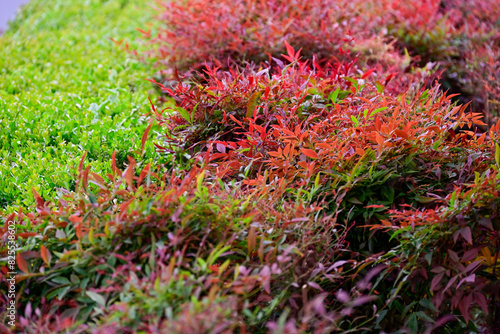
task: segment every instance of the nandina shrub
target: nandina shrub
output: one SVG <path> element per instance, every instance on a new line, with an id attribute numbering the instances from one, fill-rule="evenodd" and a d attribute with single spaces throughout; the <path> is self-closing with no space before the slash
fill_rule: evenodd
<path id="1" fill-rule="evenodd" d="M 465 57 L 467 65 L 466 66 L 467 75 L 461 78 L 461 87 L 468 87 L 464 90 L 468 95 L 473 97 L 473 102 L 475 106 L 482 106 L 485 117 L 485 122 L 489 124 L 495 124 L 500 118 L 500 89 L 498 85 L 500 78 L 500 45 L 491 42 L 485 43 L 482 47 L 471 50 Z"/>
<path id="2" fill-rule="evenodd" d="M 93 173 L 81 163 L 75 192 L 65 192 L 58 204 L 47 203 L 34 191 L 37 202 L 36 212 L 25 214 L 18 212 L 5 218 L 16 223 L 20 232 L 16 236 L 25 239 L 17 256 L 17 264 L 22 273 L 15 277 L 20 287 L 18 328 L 26 332 L 57 331 L 154 331 L 175 332 L 182 328 L 201 332 L 247 330 L 262 332 L 285 325 L 297 332 L 312 330 L 325 333 L 342 329 L 341 320 L 347 316 L 353 317 L 348 327 L 354 328 L 364 320 L 374 319 L 375 314 L 358 313 L 359 307 L 373 301 L 377 297 L 364 295 L 365 291 L 343 283 L 347 277 L 357 277 L 350 261 L 337 262 L 343 243 L 343 228 L 333 217 L 317 214 L 321 207 L 314 203 L 288 200 L 284 193 L 293 192 L 284 179 L 276 181 L 257 191 L 244 191 L 237 183 L 223 184 L 211 172 L 193 167 L 189 172 L 153 170 L 149 164 L 136 173 L 136 161 L 130 157 L 126 171 L 119 170 L 113 155 L 113 172 L 105 178 Z M 6 266 L 2 266 L 1 284 L 5 284 Z"/>
<path id="3" fill-rule="evenodd" d="M 356 51 L 363 55 L 363 62 L 385 62 L 389 65 L 407 66 L 405 58 L 393 52 L 392 44 L 387 43 L 387 30 L 383 26 L 393 18 L 390 8 L 391 1 L 369 1 L 295 0 L 291 1 L 263 0 L 210 1 L 202 0 L 193 0 L 180 2 L 166 1 L 160 5 L 158 18 L 163 24 L 155 37 L 149 31 L 145 34 L 154 46 L 148 55 L 157 59 L 162 66 L 162 70 L 175 69 L 185 73 L 191 67 L 196 70 L 201 70 L 207 60 L 211 66 L 222 66 L 227 68 L 228 63 L 249 61 L 259 64 L 284 52 L 284 41 L 303 47 L 303 55 L 310 58 L 314 55 L 322 61 L 338 55 L 339 48 L 349 49 L 353 37 L 356 41 Z"/>
<path id="4" fill-rule="evenodd" d="M 181 85 L 167 91 L 178 102 L 179 114 L 155 113 L 157 120 L 168 128 L 169 136 L 182 139 L 176 144 L 186 148 L 194 148 L 191 153 L 201 162 L 208 163 L 208 169 L 224 180 L 239 180 L 251 190 L 268 186 L 269 180 L 284 179 L 298 191 L 285 194 L 289 198 L 323 203 L 322 211 L 345 223 L 349 230 L 343 237 L 350 250 L 360 254 L 364 264 L 378 263 L 380 254 L 386 254 L 385 259 L 404 247 L 405 241 L 387 234 L 367 230 L 364 224 L 385 222 L 398 209 L 410 205 L 421 210 L 435 209 L 439 198 L 448 198 L 455 189 L 474 181 L 476 173 L 485 173 L 493 162 L 491 148 L 498 135 L 498 125 L 482 135 L 457 130 L 463 126 L 482 125 L 480 114 L 465 114 L 465 106 L 456 106 L 451 102 L 452 96 L 443 94 L 438 86 L 400 95 L 394 94 L 376 78 L 377 72 L 355 74 L 352 67 L 310 67 L 296 58 L 294 50 L 290 50 L 288 57 L 293 63 L 274 72 L 270 69 L 262 73 L 209 70 L 206 87 Z M 436 308 L 428 296 L 429 286 L 419 277 L 409 275 L 408 285 L 400 286 L 402 271 L 389 265 L 379 276 L 376 289 L 388 297 L 377 304 L 383 315 L 377 323 L 385 329 L 437 327 L 450 319 L 445 317 L 436 323 L 438 317 L 459 309 L 458 303 L 445 303 Z M 478 288 L 478 294 L 491 296 L 491 282 Z M 446 218 L 442 217 L 436 223 L 446 230 Z M 431 242 L 446 244 L 444 237 L 437 236 Z M 478 324 L 485 321 L 484 313 L 476 319 Z M 418 250 L 412 250 L 407 256 L 412 259 Z M 211 132 L 204 132 L 207 124 L 212 126 Z M 406 294 L 394 302 L 400 291 Z M 200 105 L 210 107 L 199 113 Z M 478 233 L 477 244 L 482 243 Z"/>
<path id="5" fill-rule="evenodd" d="M 457 98 L 462 104 L 471 101 L 472 111 L 484 112 L 486 124 L 495 124 L 498 113 L 488 102 L 485 92 L 491 90 L 488 84 L 489 69 L 485 68 L 485 64 L 493 62 L 490 51 L 498 49 L 498 29 L 500 22 L 500 5 L 498 1 L 486 0 L 445 0 L 441 1 L 430 1 L 402 2 L 394 7 L 397 16 L 403 18 L 400 23 L 394 26 L 389 26 L 389 34 L 394 35 L 400 48 L 407 48 L 412 56 L 420 59 L 422 65 L 434 61 L 444 72 L 441 81 L 445 90 L 462 94 Z M 418 17 L 426 17 L 425 22 L 419 21 Z M 427 14 L 415 16 L 415 12 Z"/>
<path id="6" fill-rule="evenodd" d="M 406 287 L 405 296 L 412 295 L 416 302 L 409 307 L 416 310 L 422 307 L 435 312 L 452 312 L 457 309 L 462 316 L 460 320 L 474 330 L 492 332 L 500 325 L 498 321 L 500 293 L 498 285 L 500 274 L 498 267 L 500 241 L 499 237 L 500 225 L 499 212 L 500 178 L 498 173 L 500 165 L 500 146 L 485 143 L 485 151 L 496 157 L 494 163 L 481 173 L 476 172 L 473 181 L 455 189 L 444 197 L 436 196 L 434 202 L 438 205 L 432 209 L 420 209 L 409 207 L 389 211 L 391 219 L 373 227 L 395 231 L 393 235 L 401 244 L 385 257 L 384 261 L 393 261 L 394 265 L 392 269 L 398 271 L 403 267 L 405 272 L 393 283 L 395 288 L 403 280 L 410 280 L 413 285 Z M 416 330 L 423 317 L 414 316 L 408 318 L 408 323 Z M 417 303 L 425 298 L 425 302 Z"/>
<path id="7" fill-rule="evenodd" d="M 429 78 L 430 72 L 420 71 L 399 76 L 394 72 L 386 72 L 385 68 L 375 67 L 365 71 L 357 65 L 355 59 L 348 62 L 332 61 L 323 66 L 314 61 L 300 60 L 301 50 L 296 50 L 286 42 L 287 55 L 283 55 L 288 65 L 277 59 L 274 66 L 256 70 L 250 66 L 243 70 L 231 68 L 226 72 L 217 67 L 208 67 L 203 71 L 206 76 L 206 82 L 201 84 L 197 83 L 180 82 L 173 88 L 167 87 L 153 80 L 161 89 L 175 100 L 176 105 L 160 111 L 153 109 L 153 115 L 159 123 L 167 129 L 168 142 L 178 145 L 185 150 L 199 150 L 203 145 L 220 140 L 232 141 L 244 137 L 235 129 L 248 119 L 256 125 L 266 127 L 288 117 L 290 112 L 298 116 L 298 121 L 302 122 L 324 109 L 336 105 L 337 100 L 353 101 L 354 105 L 362 104 L 365 96 L 376 98 L 377 94 L 394 97 L 404 91 L 409 95 L 414 94 Z"/>
<path id="8" fill-rule="evenodd" d="M 481 71 L 484 44 L 493 44 L 498 48 L 498 30 L 500 19 L 500 7 L 497 0 L 452 0 L 432 1 L 428 0 L 406 1 L 397 0 L 369 1 L 296 0 L 292 1 L 260 0 L 251 1 L 241 0 L 234 1 L 220 0 L 215 1 L 193 0 L 180 2 L 166 1 L 158 8 L 158 18 L 163 25 L 154 37 L 150 31 L 145 32 L 146 39 L 153 45 L 145 57 L 155 59 L 161 72 L 161 80 L 172 82 L 176 71 L 187 74 L 191 68 L 200 72 L 206 64 L 226 69 L 238 63 L 244 67 L 247 62 L 254 62 L 258 68 L 263 63 L 269 64 L 285 50 L 284 41 L 303 47 L 302 55 L 309 59 L 315 58 L 321 65 L 334 58 L 352 59 L 357 56 L 364 70 L 377 66 L 403 73 L 412 69 L 425 68 L 430 64 L 444 72 L 441 82 L 443 89 L 462 94 L 456 99 L 463 103 L 472 101 L 472 112 L 484 112 L 486 124 L 493 125 L 498 111 L 486 100 L 483 92 L 490 89 L 476 73 Z"/>

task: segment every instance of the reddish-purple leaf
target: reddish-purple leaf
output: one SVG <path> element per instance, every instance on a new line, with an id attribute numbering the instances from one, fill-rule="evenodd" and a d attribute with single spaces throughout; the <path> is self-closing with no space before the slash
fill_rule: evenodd
<path id="1" fill-rule="evenodd" d="M 435 276 L 431 282 L 431 291 L 436 291 L 438 286 L 439 286 L 444 275 L 444 272 L 443 272 Z"/>
<path id="2" fill-rule="evenodd" d="M 472 245 L 472 235 L 471 230 L 469 226 L 466 226 L 460 230 L 460 233 L 467 242 Z"/>
<path id="3" fill-rule="evenodd" d="M 320 285 L 315 282 L 308 282 L 307 284 L 313 288 L 319 290 L 319 291 L 323 291 L 323 290 Z"/>
<path id="4" fill-rule="evenodd" d="M 488 310 L 488 305 L 487 300 L 484 294 L 480 292 L 474 292 L 475 302 L 480 306 L 484 313 L 488 314 L 489 308 Z"/>
<path id="5" fill-rule="evenodd" d="M 226 153 L 226 146 L 223 145 L 219 143 L 216 143 L 216 147 L 217 151 L 219 151 L 221 153 Z"/>
<path id="6" fill-rule="evenodd" d="M 367 303 L 378 299 L 378 297 L 377 296 L 369 295 L 365 295 L 367 296 L 362 296 L 357 298 L 353 300 L 353 306 L 359 306 Z"/>

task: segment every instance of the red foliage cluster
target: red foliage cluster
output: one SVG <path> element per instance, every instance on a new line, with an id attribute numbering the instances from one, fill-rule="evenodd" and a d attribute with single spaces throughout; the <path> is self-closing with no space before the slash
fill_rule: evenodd
<path id="1" fill-rule="evenodd" d="M 483 125 L 480 113 L 465 113 L 466 106 L 455 106 L 451 101 L 453 96 L 440 94 L 439 87 L 396 95 L 387 90 L 391 77 L 379 77 L 375 71 L 357 72 L 353 63 L 336 62 L 323 68 L 298 59 L 298 52 L 287 45 L 290 64 L 256 72 L 251 70 L 224 72 L 209 68 L 205 72 L 207 86 L 189 86 L 181 83 L 173 89 L 160 86 L 177 101 L 175 112 L 154 112 L 157 121 L 166 127 L 171 138 L 169 152 L 176 152 L 176 146 L 190 151 L 199 162 L 205 163 L 218 180 L 239 180 L 253 192 L 268 188 L 271 180 L 285 180 L 288 187 L 298 189 L 307 200 L 320 200 L 322 209 L 330 212 L 337 221 L 363 220 L 369 222 L 386 209 L 399 228 L 407 230 L 421 245 L 426 244 L 429 251 L 419 253 L 418 265 L 403 256 L 393 260 L 399 265 L 395 268 L 388 267 L 385 276 L 402 277 L 399 269 L 410 261 L 409 273 L 411 285 L 407 295 L 431 293 L 433 309 L 444 314 L 458 308 L 468 323 L 471 309 L 479 307 L 486 313 L 497 314 L 497 306 L 487 306 L 486 300 L 498 300 L 498 292 L 491 277 L 497 262 L 492 255 L 487 261 L 479 256 L 481 249 L 488 254 L 494 253 L 498 243 L 498 227 L 489 220 L 497 221 L 498 177 L 491 164 L 500 151 L 495 145 L 500 128 L 500 122 L 481 135 L 468 131 L 458 132 L 460 127 Z M 476 182 L 464 198 L 469 198 L 470 217 L 463 206 L 451 212 L 447 209 L 451 197 L 456 202 L 460 196 L 460 189 L 470 187 L 470 182 Z M 416 283 L 429 279 L 433 272 L 438 274 L 427 292 L 422 292 Z M 435 224 L 442 230 L 427 241 L 419 239 Z M 464 254 L 463 262 L 451 261 L 447 254 Z M 451 278 L 444 290 L 438 289 L 445 274 Z M 435 254 L 429 270 L 423 266 L 431 253 Z M 383 219 L 383 224 L 371 226 L 386 229 L 394 225 Z M 454 227 L 449 215 L 455 215 L 461 228 Z M 484 182 L 474 179 L 475 173 L 483 173 Z M 480 227 L 485 218 L 490 222 L 486 229 Z M 401 213 L 397 208 L 418 207 Z M 444 232 L 454 231 L 453 238 L 446 236 Z M 459 303 L 460 298 L 467 298 L 468 304 Z M 427 209 L 425 203 L 432 203 L 434 209 Z M 488 207 L 483 213 L 476 210 L 483 206 Z M 484 269 L 491 274 L 477 274 Z M 417 321 L 414 314 L 409 321 Z M 350 210 L 346 217 L 343 210 Z"/>
<path id="2" fill-rule="evenodd" d="M 443 87 L 462 94 L 463 101 L 473 101 L 476 111 L 485 111 L 487 123 L 494 124 L 498 115 L 497 109 L 488 108 L 488 99 L 484 100 L 484 92 L 487 87 L 477 76 L 477 72 L 484 73 L 484 43 L 495 53 L 494 62 L 498 61 L 500 6 L 497 0 L 446 0 L 438 1 L 422 0 L 412 1 L 390 0 L 378 1 L 354 0 L 295 0 L 291 1 L 269 0 L 219 0 L 215 1 L 192 0 L 183 2 L 167 1 L 161 4 L 158 17 L 163 24 L 155 35 L 145 31 L 146 38 L 155 46 L 147 54 L 158 61 L 159 69 L 168 80 L 174 77 L 175 70 L 185 73 L 192 69 L 200 72 L 206 65 L 227 69 L 235 64 L 272 62 L 272 57 L 277 57 L 285 51 L 284 42 L 303 47 L 302 56 L 323 65 L 333 59 L 359 59 L 359 63 L 367 70 L 372 66 L 383 67 L 387 73 L 394 72 L 406 73 L 426 69 L 429 64 L 435 64 L 434 68 L 444 70 Z"/>
<path id="3" fill-rule="evenodd" d="M 24 282 L 30 294 L 42 298 L 24 302 L 18 328 L 27 332 L 51 332 L 77 328 L 79 332 L 92 330 L 92 324 L 80 325 L 77 320 L 96 315 L 96 307 L 101 318 L 100 331 L 158 331 L 177 332 L 181 329 L 203 333 L 218 330 L 249 332 L 260 323 L 262 316 L 270 328 L 277 325 L 267 318 L 277 315 L 277 306 L 289 308 L 287 327 L 298 333 L 311 328 L 326 333 L 338 329 L 338 323 L 347 308 L 350 315 L 358 314 L 357 308 L 376 299 L 356 287 L 343 291 L 345 277 L 354 273 L 349 269 L 353 261 L 336 261 L 342 253 L 335 241 L 341 227 L 328 217 L 318 215 L 319 206 L 284 199 L 289 188 L 284 179 L 256 193 L 243 190 L 239 187 L 212 181 L 209 172 L 194 167 L 188 172 L 168 171 L 160 175 L 147 165 L 135 174 L 136 163 L 131 157 L 126 171 L 120 171 L 113 156 L 113 172 L 104 179 L 83 166 L 83 156 L 76 192 L 66 192 L 57 205 L 46 202 L 35 193 L 38 205 L 36 213 L 10 215 L 7 219 L 20 224 L 26 220 L 33 227 L 30 237 L 44 239 L 40 251 L 22 251 L 18 253 L 18 266 L 22 273 L 16 277 L 17 284 Z M 336 285 L 326 294 L 320 284 Z M 168 308 L 173 317 L 157 317 L 165 313 Z M 338 275 L 344 268 L 347 274 Z M 199 304 L 190 304 L 195 298 Z M 248 319 L 252 312 L 256 318 Z M 4 276 L 7 268 L 2 266 Z"/>
<path id="4" fill-rule="evenodd" d="M 384 25 L 397 20 L 398 15 L 391 8 L 395 5 L 388 1 L 351 1 L 315 0 L 311 1 L 299 0 L 288 1 L 272 0 L 242 0 L 230 1 L 220 0 L 214 1 L 196 0 L 187 2 L 164 2 L 159 18 L 164 24 L 156 36 L 151 37 L 151 41 L 158 46 L 152 54 L 170 69 L 176 68 L 184 72 L 191 67 L 196 70 L 200 70 L 208 60 L 210 66 L 222 66 L 226 69 L 231 62 L 241 63 L 247 61 L 259 63 L 280 55 L 284 50 L 284 41 L 303 47 L 303 56 L 311 59 L 314 54 L 320 62 L 337 57 L 344 57 L 349 54 L 338 55 L 339 48 L 350 49 L 355 38 L 355 51 L 364 54 L 363 61 L 380 64 L 405 66 L 405 58 L 393 52 L 392 44 L 385 43 L 389 35 Z"/>

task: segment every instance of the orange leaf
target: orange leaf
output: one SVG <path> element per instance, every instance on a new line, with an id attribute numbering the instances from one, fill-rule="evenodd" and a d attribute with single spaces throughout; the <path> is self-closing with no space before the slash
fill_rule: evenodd
<path id="1" fill-rule="evenodd" d="M 375 120 L 375 127 L 377 131 L 380 131 L 382 125 L 379 117 L 377 116 Z"/>
<path id="2" fill-rule="evenodd" d="M 27 264 L 25 260 L 20 254 L 21 253 L 17 253 L 16 255 L 17 265 L 19 269 L 23 272 L 27 274 L 29 274 L 29 269 Z"/>
<path id="3" fill-rule="evenodd" d="M 486 137 L 486 132 L 484 133 L 478 138 L 477 142 L 479 145 L 483 144 L 484 141 Z"/>
<path id="4" fill-rule="evenodd" d="M 283 155 L 275 151 L 271 151 L 267 153 L 270 154 L 268 155 L 275 157 L 280 157 Z"/>
<path id="5" fill-rule="evenodd" d="M 376 142 L 381 146 L 383 146 L 384 142 L 384 140 L 382 136 L 377 132 L 375 134 L 376 138 Z"/>
<path id="6" fill-rule="evenodd" d="M 127 157 L 129 161 L 129 165 L 126 170 L 124 174 L 125 179 L 128 185 L 133 189 L 134 189 L 133 180 L 134 172 L 134 168 L 136 164 L 136 160 L 129 156 L 127 156 Z"/>
<path id="7" fill-rule="evenodd" d="M 144 149 L 147 138 L 150 130 L 153 124 L 152 122 L 146 129 L 143 134 L 142 136 L 141 143 L 141 152 L 144 153 Z"/>
<path id="8" fill-rule="evenodd" d="M 49 250 L 43 245 L 42 244 L 40 251 L 41 257 L 46 264 L 49 265 L 50 265 L 51 260 L 52 256 Z"/>
<path id="9" fill-rule="evenodd" d="M 370 205 L 364 207 L 366 208 L 385 208 L 385 206 L 383 205 L 379 205 L 373 204 L 375 205 Z"/>
<path id="10" fill-rule="evenodd" d="M 408 136 L 407 132 L 402 130 L 396 129 L 395 132 L 397 136 L 398 134 L 398 136 L 407 140 L 409 140 L 409 136 Z"/>
<path id="11" fill-rule="evenodd" d="M 297 163 L 299 166 L 305 169 L 309 168 L 308 167 L 308 165 L 306 161 L 301 161 Z"/>
<path id="12" fill-rule="evenodd" d="M 318 154 L 313 150 L 309 149 L 301 149 L 301 152 L 308 157 L 312 158 L 317 159 L 319 158 Z"/>
<path id="13" fill-rule="evenodd" d="M 362 156 L 366 153 L 365 152 L 364 150 L 360 148 L 356 148 L 355 151 L 358 155 Z"/>
<path id="14" fill-rule="evenodd" d="M 78 239 L 81 239 L 82 237 L 82 227 L 80 223 L 75 226 L 76 231 L 76 235 Z"/>
<path id="15" fill-rule="evenodd" d="M 383 225 L 388 227 L 392 227 L 392 224 L 386 220 L 381 220 L 381 221 Z"/>

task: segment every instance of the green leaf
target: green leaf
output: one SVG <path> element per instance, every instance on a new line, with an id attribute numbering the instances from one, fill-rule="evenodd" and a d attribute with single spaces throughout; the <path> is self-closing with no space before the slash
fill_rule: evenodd
<path id="1" fill-rule="evenodd" d="M 151 249 L 149 259 L 149 265 L 152 271 L 156 266 L 154 265 L 156 264 L 155 260 L 156 244 L 156 239 L 154 233 L 151 233 Z"/>
<path id="2" fill-rule="evenodd" d="M 399 229 L 394 232 L 391 236 L 389 240 L 390 241 L 398 235 L 402 233 L 410 230 L 411 228 L 411 226 L 407 226 L 409 227 L 401 228 Z"/>
<path id="3" fill-rule="evenodd" d="M 356 89 L 357 92 L 359 89 L 359 84 L 358 80 L 353 78 L 347 77 L 346 77 L 343 79 L 347 80 L 353 84 L 353 85 Z"/>
<path id="4" fill-rule="evenodd" d="M 424 307 L 432 311 L 436 311 L 436 309 L 433 303 L 428 299 L 423 299 L 419 301 L 419 304 Z"/>
<path id="5" fill-rule="evenodd" d="M 252 94 L 247 104 L 247 109 L 246 116 L 247 118 L 251 118 L 253 115 L 253 113 L 258 104 L 258 103 L 260 96 L 264 93 L 261 91 L 259 91 Z"/>
<path id="6" fill-rule="evenodd" d="M 101 295 L 92 291 L 86 291 L 86 295 L 91 299 L 98 304 L 102 306 L 105 306 L 106 302 L 104 297 Z"/>
<path id="7" fill-rule="evenodd" d="M 332 104 L 335 104 L 337 100 L 338 95 L 340 91 L 340 88 L 337 88 L 334 92 L 330 93 L 329 97 L 329 100 L 333 101 L 332 102 Z"/>
<path id="8" fill-rule="evenodd" d="M 196 112 L 199 105 L 199 103 L 197 103 L 193 108 L 192 112 L 191 113 L 190 117 L 191 123 L 190 121 L 191 125 L 194 120 L 194 117 Z"/>
<path id="9" fill-rule="evenodd" d="M 429 265 L 432 263 L 433 252 L 430 252 L 426 254 L 424 258 L 425 258 Z"/>
<path id="10" fill-rule="evenodd" d="M 192 125 L 192 120 L 190 116 L 190 115 L 187 110 L 181 107 L 177 106 L 175 109 L 186 121 Z"/>
<path id="11" fill-rule="evenodd" d="M 418 321 L 415 313 L 412 313 L 408 318 L 405 324 L 411 332 L 412 333 L 418 333 Z"/>
<path id="12" fill-rule="evenodd" d="M 496 144 L 495 147 L 496 148 L 495 151 L 495 160 L 498 167 L 500 167 L 500 148 L 499 144 Z"/>
<path id="13" fill-rule="evenodd" d="M 385 88 L 384 87 L 378 80 L 376 83 L 376 87 L 377 91 L 379 94 L 383 93 Z"/>
<path id="14" fill-rule="evenodd" d="M 388 312 L 388 310 L 383 310 L 379 312 L 378 312 L 376 316 L 377 318 L 376 317 L 375 327 L 378 327 L 380 323 L 384 318 Z"/>
<path id="15" fill-rule="evenodd" d="M 388 107 L 380 107 L 382 108 L 378 108 L 371 112 L 369 117 L 370 117 L 384 110 L 388 109 Z"/>
<path id="16" fill-rule="evenodd" d="M 56 277 L 51 280 L 53 282 L 62 285 L 67 285 L 71 284 L 70 280 L 65 277 L 61 276 L 57 277 Z"/>
<path id="17" fill-rule="evenodd" d="M 358 128 L 359 126 L 359 122 L 357 118 L 352 115 L 351 116 L 351 120 L 355 123 Z"/>

